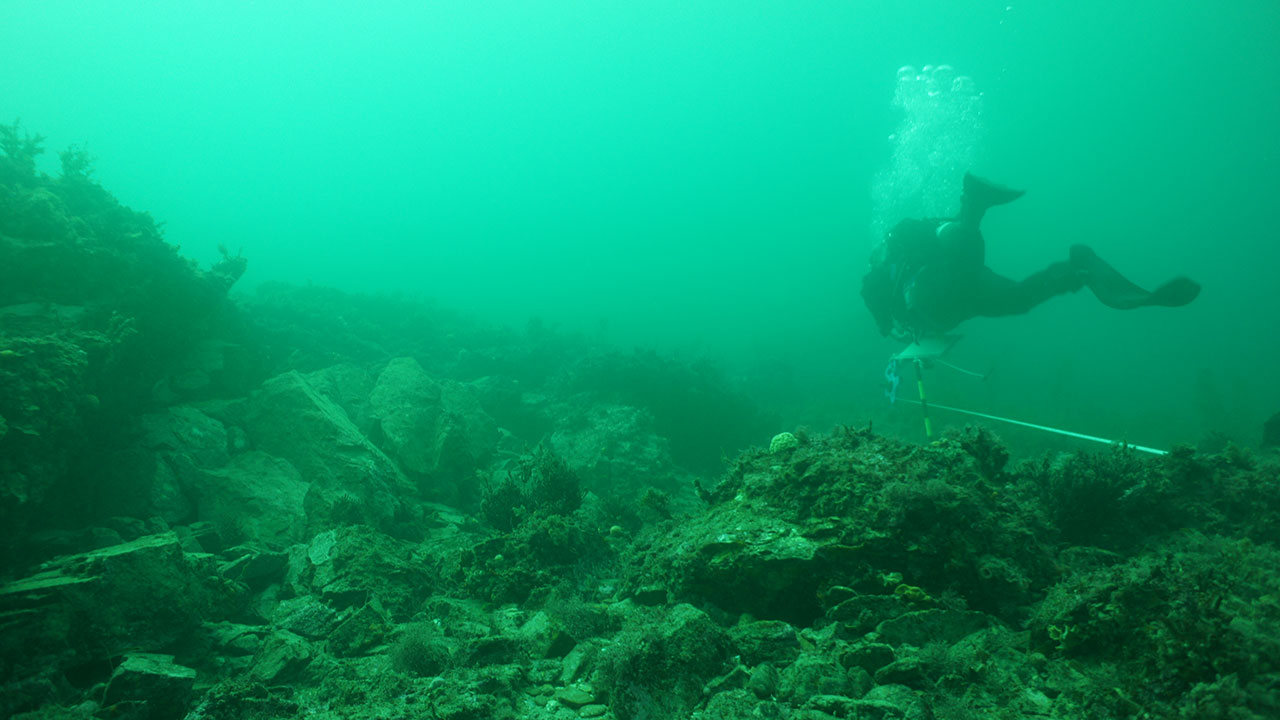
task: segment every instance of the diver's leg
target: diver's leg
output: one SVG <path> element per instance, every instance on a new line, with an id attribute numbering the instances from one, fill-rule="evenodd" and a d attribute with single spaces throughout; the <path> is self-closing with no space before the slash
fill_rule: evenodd
<path id="1" fill-rule="evenodd" d="M 985 262 L 985 243 L 979 227 L 987 208 L 1011 202 L 1024 195 L 1023 191 L 1007 188 L 965 172 L 963 183 L 960 214 L 955 218 L 940 224 L 936 231 L 944 261 L 953 267 L 962 268 L 961 272 L 972 272 L 975 278 Z"/>
<path id="2" fill-rule="evenodd" d="M 1057 262 L 1019 281 L 1012 280 L 985 268 L 982 276 L 977 299 L 976 315 L 994 317 L 1023 314 L 1039 304 L 1055 296 L 1080 290 L 1085 282 L 1084 274 L 1068 262 Z"/>
<path id="3" fill-rule="evenodd" d="M 1087 284 L 1096 297 L 1107 306 L 1118 309 L 1130 309 L 1146 306 L 1162 306 L 1175 307 L 1188 304 L 1197 297 L 1200 291 L 1199 284 L 1183 276 L 1175 278 L 1152 291 L 1148 291 L 1130 281 L 1095 254 L 1091 248 L 1083 245 L 1075 245 L 1070 248 L 1071 265 L 1085 274 Z"/>
<path id="4" fill-rule="evenodd" d="M 940 224 L 936 231 L 938 242 L 939 261 L 946 264 L 958 275 L 971 274 L 975 276 L 979 274 L 985 262 L 985 242 L 977 223 L 964 220 L 952 220 Z"/>

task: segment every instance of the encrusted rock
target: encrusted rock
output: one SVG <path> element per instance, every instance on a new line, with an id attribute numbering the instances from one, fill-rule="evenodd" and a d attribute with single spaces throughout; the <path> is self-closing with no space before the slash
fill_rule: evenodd
<path id="1" fill-rule="evenodd" d="M 12 677 L 22 677 L 26 671 L 43 672 L 52 658 L 74 653 L 85 662 L 102 662 L 128 648 L 154 648 L 170 646 L 201 627 L 201 621 L 222 597 L 215 567 L 210 557 L 186 556 L 175 533 L 165 533 L 58 559 L 46 564 L 39 573 L 0 586 L 0 612 L 7 620 L 0 638 L 0 657 L 27 660 L 7 666 Z"/>
<path id="2" fill-rule="evenodd" d="M 652 606 L 666 605 L 668 598 L 668 593 L 666 588 L 659 584 L 651 584 L 640 587 L 634 594 L 633 599 L 638 605 Z"/>
<path id="3" fill-rule="evenodd" d="M 236 547 L 227 554 L 237 554 L 241 556 L 221 567 L 224 577 L 244 583 L 252 589 L 256 591 L 281 580 L 287 563 L 287 555 L 282 552 L 262 551 L 254 547 Z"/>
<path id="4" fill-rule="evenodd" d="M 348 657 L 366 654 L 385 641 L 390 630 L 386 617 L 374 604 L 366 604 L 345 618 L 333 631 L 329 637 L 327 646 L 331 653 L 340 657 Z"/>
<path id="5" fill-rule="evenodd" d="M 544 611 L 538 611 L 522 624 L 515 633 L 532 658 L 538 659 L 562 657 L 574 648 L 574 640 Z"/>
<path id="6" fill-rule="evenodd" d="M 595 703 L 596 697 L 590 686 L 580 685 L 566 687 L 557 689 L 554 695 L 555 699 L 565 706 L 576 709 Z"/>
<path id="7" fill-rule="evenodd" d="M 274 620 L 276 626 L 301 636 L 315 640 L 323 639 L 329 634 L 336 619 L 336 611 L 311 596 L 304 596 L 297 598 L 287 599 L 280 602 L 276 609 Z"/>
<path id="8" fill-rule="evenodd" d="M 970 611 L 958 611 L 943 609 L 930 609 L 906 613 L 900 616 L 880 623 L 876 628 L 880 641 L 894 646 L 904 644 L 922 647 L 930 642 L 943 641 L 953 644 L 973 632 L 984 629 L 991 624 L 991 619 L 982 613 Z"/>
<path id="9" fill-rule="evenodd" d="M 279 549 L 301 540 L 305 534 L 307 519 L 304 502 L 310 486 L 289 461 L 258 451 L 236 454 L 225 467 L 195 473 L 191 479 L 199 517 L 221 527 L 231 527 L 240 536 L 231 540 L 251 541 L 261 545 Z"/>
<path id="10" fill-rule="evenodd" d="M 467 471 L 475 467 L 491 454 L 498 438 L 496 423 L 484 412 L 475 393 L 461 382 L 433 379 L 414 358 L 403 357 L 391 360 L 380 375 L 369 396 L 368 413 L 375 426 L 380 432 L 386 448 L 408 472 L 428 475 L 442 472 Z"/>
<path id="11" fill-rule="evenodd" d="M 554 412 L 555 428 L 551 436 L 551 444 L 559 455 L 579 474 L 586 486 L 598 491 L 604 487 L 613 492 L 639 492 L 664 478 L 669 478 L 676 474 L 668 439 L 655 432 L 653 416 L 648 410 L 631 406 L 597 403 L 585 407 L 566 402 Z"/>
<path id="12" fill-rule="evenodd" d="M 855 689 L 846 671 L 835 662 L 818 655 L 802 655 L 791 665 L 781 671 L 777 694 L 794 702 L 803 702 L 804 699 L 817 694 L 849 696 L 853 694 Z"/>
<path id="13" fill-rule="evenodd" d="M 360 606 L 374 599 L 396 619 L 406 618 L 418 610 L 423 597 L 429 595 L 436 582 L 424 563 L 413 556 L 413 546 L 383 534 L 367 526 L 357 525 L 317 534 L 305 551 L 300 547 L 290 555 L 287 582 L 298 594 L 317 593 L 321 600 L 337 610 Z"/>
<path id="14" fill-rule="evenodd" d="M 794 660 L 800 652 L 800 644 L 794 627 L 786 622 L 775 620 L 752 622 L 738 625 L 730 629 L 729 633 L 739 651 L 743 662 L 748 665 L 771 661 L 784 665 Z"/>
<path id="15" fill-rule="evenodd" d="M 752 670 L 746 686 L 758 699 L 765 700 L 771 698 L 776 692 L 779 679 L 779 673 L 771 664 L 765 663 L 757 666 Z"/>
<path id="16" fill-rule="evenodd" d="M 792 523 L 733 504 L 719 504 L 701 517 L 680 527 L 662 541 L 650 567 L 650 573 L 671 577 L 671 565 L 675 562 L 678 582 L 667 585 L 678 596 L 686 593 L 705 598 L 729 612 L 746 612 L 756 616 L 777 618 L 798 626 L 807 625 L 822 615 L 817 593 L 820 579 L 838 565 L 818 552 L 826 541 L 816 540 Z"/>
<path id="17" fill-rule="evenodd" d="M 312 485 L 305 502 L 312 523 L 325 524 L 342 521 L 363 521 L 378 525 L 389 525 L 400 505 L 399 495 L 412 495 L 413 488 L 388 457 L 365 438 L 340 406 L 318 391 L 299 373 L 292 371 L 267 380 L 250 398 L 244 417 L 245 428 L 258 449 L 289 461 Z"/>
<path id="18" fill-rule="evenodd" d="M 132 717 L 160 720 L 182 716 L 190 698 L 197 676 L 196 670 L 175 664 L 171 655 L 138 653 L 127 655 L 124 660 L 114 671 L 104 694 L 105 705 L 110 706 L 123 702 L 140 704 L 133 707 Z"/>
<path id="19" fill-rule="evenodd" d="M 595 660 L 599 653 L 599 642 L 585 641 L 579 643 L 563 658 L 559 675 L 560 682 L 569 683 L 583 676 L 586 668 Z"/>
<path id="20" fill-rule="evenodd" d="M 921 690 L 926 689 L 929 683 L 925 665 L 918 656 L 913 655 L 898 659 L 886 665 L 875 672 L 874 677 L 877 684 L 884 685 L 892 684 L 903 685 Z"/>
<path id="21" fill-rule="evenodd" d="M 295 676 L 310 663 L 313 653 L 309 645 L 301 637 L 282 630 L 278 630 L 265 640 L 255 659 L 249 675 L 252 679 L 269 685 L 285 682 Z"/>
<path id="22" fill-rule="evenodd" d="M 853 648 L 841 656 L 840 660 L 842 665 L 847 668 L 861 668 L 869 673 L 873 673 L 892 662 L 896 658 L 892 646 L 882 643 L 864 643 Z"/>

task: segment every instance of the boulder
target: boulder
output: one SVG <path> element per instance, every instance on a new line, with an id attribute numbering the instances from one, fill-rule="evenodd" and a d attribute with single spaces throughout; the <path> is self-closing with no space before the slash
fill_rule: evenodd
<path id="1" fill-rule="evenodd" d="M 485 413 L 475 392 L 461 382 L 432 379 L 414 358 L 394 358 L 381 373 L 369 397 L 368 412 L 376 435 L 380 434 L 383 445 L 405 470 L 417 475 L 438 476 L 438 480 L 470 478 L 475 468 L 491 457 L 498 438 L 497 424 Z"/>
<path id="2" fill-rule="evenodd" d="M 140 420 L 141 438 L 137 448 L 143 452 L 128 453 L 127 461 L 131 461 L 137 473 L 148 473 L 151 478 L 149 490 L 150 508 L 158 515 L 173 524 L 189 522 L 195 514 L 195 505 L 191 496 L 197 475 L 202 471 L 221 467 L 228 462 L 228 433 L 224 423 L 190 406 L 175 406 L 158 413 L 144 415 Z"/>
<path id="3" fill-rule="evenodd" d="M 145 415 L 139 420 L 143 434 L 142 443 L 146 448 L 176 459 L 180 458 L 194 467 L 219 467 L 228 461 L 228 433 L 223 423 L 192 406 L 174 406 L 163 412 Z"/>
<path id="4" fill-rule="evenodd" d="M 611 492 L 636 493 L 653 486 L 670 487 L 679 474 L 671 458 L 669 442 L 655 433 L 653 415 L 646 410 L 626 405 L 606 404 L 593 404 L 582 408 L 564 407 L 558 412 L 551 443 L 556 452 L 579 474 L 587 487 L 603 494 Z"/>
<path id="5" fill-rule="evenodd" d="M 195 341 L 184 354 L 175 358 L 168 375 L 153 387 L 152 396 L 157 402 L 170 403 L 242 395 L 250 388 L 253 375 L 253 359 L 249 348 L 219 339 L 206 337 Z"/>
<path id="6" fill-rule="evenodd" d="M 919 693 L 903 685 L 890 684 L 873 686 L 855 705 L 857 718 L 902 718 L 902 720 L 927 720 L 934 717 L 928 705 Z"/>
<path id="7" fill-rule="evenodd" d="M 255 656 L 248 675 L 251 680 L 267 684 L 278 684 L 287 682 L 296 676 L 309 665 L 315 653 L 310 644 L 300 637 L 283 630 L 276 630 L 263 641 L 259 650 Z"/>
<path id="8" fill-rule="evenodd" d="M 36 337 L 17 337 L 24 323 L 14 323 L 28 313 L 0 306 L 0 326 L 5 332 L 0 341 L 0 414 L 5 431 L 0 436 L 0 547 L 24 541 L 28 528 L 40 528 L 48 516 L 38 511 L 49 505 L 56 507 L 63 495 L 57 489 L 71 477 L 71 460 L 86 448 L 89 424 L 97 415 L 98 396 L 91 395 L 92 359 L 109 345 L 102 335 L 70 331 Z M 55 319 L 61 315 L 57 306 L 48 311 Z M 39 315 L 39 308 L 29 310 Z"/>
<path id="9" fill-rule="evenodd" d="M 288 560 L 287 554 L 283 552 L 264 551 L 255 545 L 244 545 L 228 549 L 223 555 L 235 558 L 222 563 L 220 569 L 223 576 L 229 579 L 243 583 L 254 592 L 260 591 L 282 580 Z"/>
<path id="10" fill-rule="evenodd" d="M 334 629 L 327 637 L 326 649 L 332 654 L 338 657 L 351 657 L 369 654 L 386 642 L 391 629 L 385 613 L 379 609 L 376 603 L 369 603 L 349 613 Z"/>
<path id="11" fill-rule="evenodd" d="M 108 708 L 124 703 L 129 710 L 127 717 L 161 719 L 181 717 L 189 702 L 196 679 L 196 673 L 194 669 L 175 664 L 172 655 L 139 653 L 128 655 L 112 674 L 104 695 L 105 704 Z"/>
<path id="12" fill-rule="evenodd" d="M 376 379 L 362 366 L 352 363 L 340 363 L 306 374 L 305 379 L 309 385 L 342 408 L 363 434 L 368 435 L 370 423 L 367 417 L 368 399 Z"/>
<path id="13" fill-rule="evenodd" d="M 50 561 L 37 574 L 0 585 L 0 677 L 19 678 L 39 676 L 52 668 L 79 665 L 103 664 L 126 650 L 165 650 L 201 631 L 201 618 L 219 606 L 224 594 L 211 557 L 185 555 L 175 533 L 165 533 Z"/>
<path id="14" fill-rule="evenodd" d="M 275 626 L 311 640 L 321 640 L 328 636 L 336 622 L 337 614 L 334 610 L 313 597 L 308 595 L 281 601 L 277 607 L 274 618 Z"/>
<path id="15" fill-rule="evenodd" d="M 547 612 L 540 610 L 531 615 L 516 631 L 515 636 L 519 643 L 523 645 L 530 657 L 538 659 L 563 657 L 574 649 L 575 642 L 565 631 L 561 623 L 556 622 Z"/>
<path id="16" fill-rule="evenodd" d="M 935 608 L 905 613 L 898 617 L 883 621 L 876 627 L 879 641 L 892 646 L 909 645 L 921 647 L 934 642 L 955 643 L 974 632 L 985 629 L 992 624 L 990 617 L 980 612 Z"/>
<path id="17" fill-rule="evenodd" d="M 881 622 L 898 617 L 911 610 L 908 602 L 898 595 L 857 593 L 850 597 L 841 601 L 826 610 L 826 618 L 834 622 L 839 630 L 838 636 L 847 639 L 856 639 L 875 629 Z"/>
<path id="18" fill-rule="evenodd" d="M 302 540 L 305 536 L 307 521 L 305 501 L 310 486 L 289 461 L 258 451 L 251 451 L 234 456 L 224 467 L 197 472 L 192 477 L 193 493 L 199 519 L 213 523 L 228 542 L 249 542 L 269 548 L 280 549 Z"/>
<path id="19" fill-rule="evenodd" d="M 627 581 L 640 587 L 655 581 L 667 585 L 674 597 L 691 595 L 709 600 L 726 611 L 780 620 L 802 628 L 821 615 L 818 597 L 819 584 L 840 572 L 841 565 L 830 558 L 827 551 L 839 541 L 828 532 L 813 532 L 818 525 L 802 528 L 789 522 L 757 512 L 740 502 L 718 505 L 709 512 L 680 525 L 654 543 L 641 574 Z"/>
<path id="20" fill-rule="evenodd" d="M 777 691 L 779 697 L 788 699 L 798 705 L 817 695 L 831 695 L 847 697 L 856 693 L 852 680 L 846 670 L 833 660 L 819 654 L 803 654 L 781 671 Z"/>
<path id="21" fill-rule="evenodd" d="M 379 526 L 389 525 L 400 506 L 400 497 L 412 493 L 413 488 L 387 456 L 362 435 L 341 407 L 316 389 L 299 373 L 292 371 L 266 381 L 251 397 L 244 415 L 245 429 L 257 449 L 288 460 L 310 486 L 306 500 L 307 514 L 313 526 L 329 526 L 336 522 L 366 522 Z"/>
<path id="22" fill-rule="evenodd" d="M 291 555 L 287 581 L 296 595 L 314 595 L 329 606 L 340 611 L 375 601 L 397 621 L 406 619 L 420 610 L 423 600 L 439 582 L 429 571 L 423 559 L 414 555 L 413 545 L 393 539 L 366 526 L 349 526 L 326 531 L 315 536 L 304 552 Z"/>
<path id="23" fill-rule="evenodd" d="M 634 616 L 623 631 L 628 634 L 603 650 L 601 665 L 619 670 L 612 682 L 620 691 L 611 698 L 611 706 L 618 717 L 641 716 L 654 696 L 663 697 L 663 708 L 673 717 L 687 717 L 703 698 L 705 685 L 714 677 L 723 673 L 729 654 L 730 642 L 725 632 L 703 611 L 689 604 L 681 604 L 659 611 L 646 609 Z"/>
<path id="24" fill-rule="evenodd" d="M 800 652 L 800 642 L 795 628 L 786 622 L 775 620 L 764 620 L 740 623 L 728 631 L 744 664 L 752 666 L 765 662 L 772 662 L 784 665 L 794 660 Z"/>

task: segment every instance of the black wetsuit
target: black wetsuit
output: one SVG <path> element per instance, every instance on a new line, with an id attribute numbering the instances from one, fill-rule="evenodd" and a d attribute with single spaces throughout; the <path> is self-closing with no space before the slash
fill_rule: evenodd
<path id="1" fill-rule="evenodd" d="M 984 264 L 985 246 L 977 224 L 958 220 L 910 219 L 901 222 L 891 230 L 883 246 L 878 248 L 870 269 L 863 279 L 862 295 L 882 334 L 915 337 L 937 335 L 952 329 L 965 320 L 976 316 L 994 317 L 1021 314 L 1052 297 L 1081 289 L 1086 283 L 1086 273 L 1069 262 L 1056 262 L 1018 282 L 996 273 Z"/>
<path id="2" fill-rule="evenodd" d="M 1021 314 L 1050 298 L 1088 286 L 1101 303 L 1120 310 L 1156 305 L 1175 307 L 1191 302 L 1200 293 L 1200 285 L 1181 275 L 1150 292 L 1134 284 L 1101 259 L 1086 245 L 1073 245 L 1068 261 L 1056 262 L 1018 282 L 1000 275 L 985 266 L 985 245 L 979 226 L 988 208 L 1010 202 L 1024 194 L 965 173 L 960 215 L 953 219 L 906 219 L 897 224 L 873 253 L 870 271 L 863 278 L 862 295 L 882 334 L 906 340 L 941 335 L 973 316 L 994 317 Z"/>

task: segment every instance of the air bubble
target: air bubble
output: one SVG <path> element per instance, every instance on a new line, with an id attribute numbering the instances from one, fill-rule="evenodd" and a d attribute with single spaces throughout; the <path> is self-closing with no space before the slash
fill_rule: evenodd
<path id="1" fill-rule="evenodd" d="M 972 77 L 958 74 L 954 67 L 946 64 L 931 64 L 920 67 L 905 65 L 897 69 L 897 85 L 892 102 L 901 112 L 899 123 L 888 138 L 891 154 L 890 164 L 876 175 L 872 189 L 872 235 L 876 242 L 882 241 L 888 228 L 904 217 L 947 217 L 955 213 L 955 203 L 961 192 L 961 177 L 977 160 L 983 136 L 982 110 L 983 98 Z"/>

